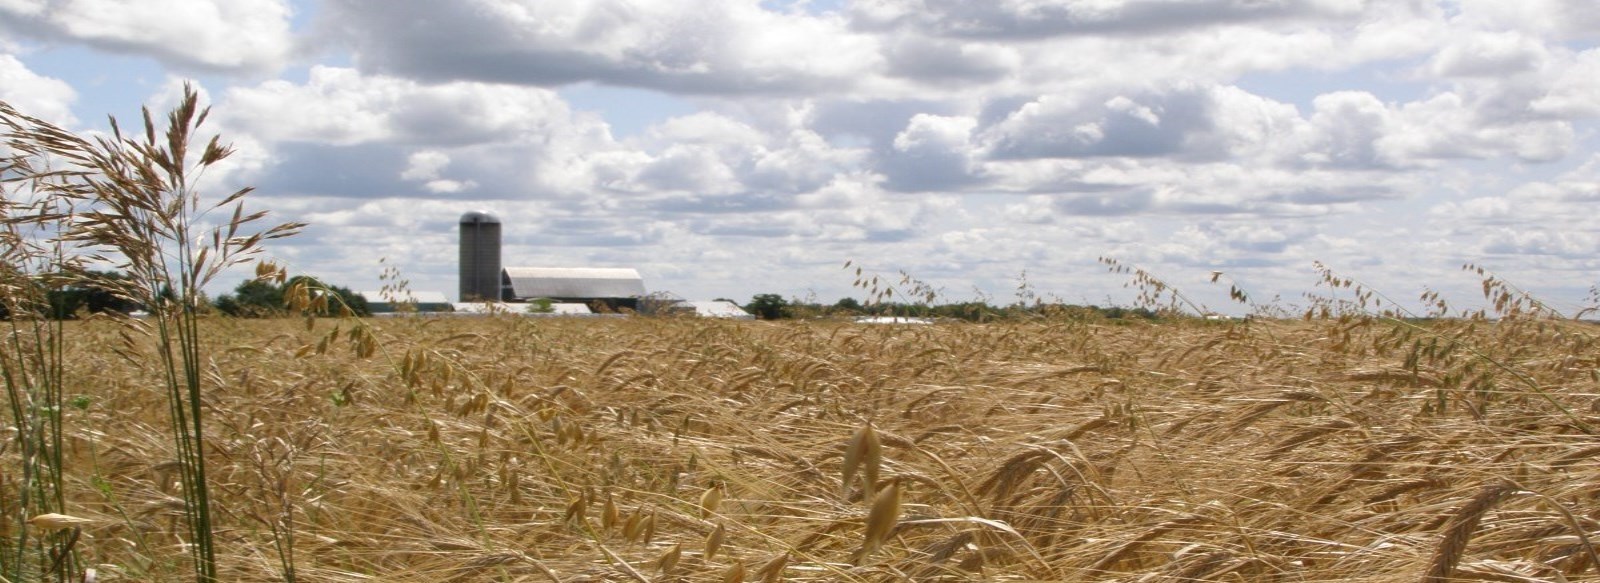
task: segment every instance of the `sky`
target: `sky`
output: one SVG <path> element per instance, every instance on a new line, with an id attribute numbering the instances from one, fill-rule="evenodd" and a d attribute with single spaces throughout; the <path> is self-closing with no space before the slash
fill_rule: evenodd
<path id="1" fill-rule="evenodd" d="M 506 266 L 637 268 L 649 289 L 693 299 L 747 299 L 761 292 L 826 303 L 867 294 L 854 286 L 856 265 L 892 284 L 904 272 L 938 290 L 942 301 L 1041 299 L 1083 304 L 1130 304 L 1135 294 L 1098 257 L 1146 270 L 1212 311 L 1238 312 L 1226 295 L 1234 283 L 1259 303 L 1294 309 L 1321 294 L 1317 263 L 1415 309 L 1419 293 L 1435 289 L 1460 307 L 1481 300 L 1478 276 L 1461 266 L 1479 265 L 1569 314 L 1584 306 L 1600 272 L 1600 10 L 1581 0 L 454 0 L 0 0 L 0 101 L 78 132 L 104 131 L 108 114 L 132 122 L 143 104 L 160 112 L 191 82 L 214 109 L 207 128 L 238 149 L 201 187 L 220 196 L 248 184 L 251 207 L 312 226 L 266 251 L 291 270 L 357 289 L 376 289 L 384 266 L 395 266 L 413 289 L 456 294 L 457 217 L 485 209 L 503 220 Z M 250 274 L 242 269 L 220 285 L 223 292 Z"/>

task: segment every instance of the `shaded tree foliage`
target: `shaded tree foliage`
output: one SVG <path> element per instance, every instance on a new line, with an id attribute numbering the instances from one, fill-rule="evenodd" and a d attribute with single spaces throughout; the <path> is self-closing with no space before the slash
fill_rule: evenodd
<path id="1" fill-rule="evenodd" d="M 884 302 L 863 303 L 853 298 L 843 298 L 831 305 L 788 300 L 777 294 L 756 294 L 744 309 L 762 319 L 821 317 L 884 316 L 927 318 L 981 322 L 1011 319 L 1043 318 L 1083 320 L 1156 320 L 1159 316 L 1153 310 L 1140 307 L 1106 307 L 1051 303 L 1018 304 L 998 306 L 982 301 L 972 301 L 936 304 L 922 303 Z"/>
<path id="2" fill-rule="evenodd" d="M 140 303 L 128 298 L 117 290 L 126 288 L 127 275 L 111 272 L 90 271 L 72 284 L 48 292 L 49 317 L 60 319 L 74 319 L 80 313 L 85 312 L 93 314 L 104 313 L 113 313 L 128 314 L 144 308 Z"/>
<path id="3" fill-rule="evenodd" d="M 235 288 L 234 293 L 221 295 L 214 302 L 215 307 L 224 314 L 235 317 L 274 317 L 287 315 L 283 297 L 283 288 L 277 284 L 257 279 L 249 279 L 242 282 Z"/>
<path id="4" fill-rule="evenodd" d="M 115 272 L 88 271 L 72 274 L 65 284 L 57 282 L 52 289 L 36 289 L 33 302 L 11 297 L 0 303 L 0 320 L 9 319 L 12 311 L 12 304 L 16 304 L 21 312 L 54 319 L 75 319 L 84 314 L 118 313 L 129 314 L 146 308 L 141 303 L 127 297 L 126 293 L 117 290 L 126 290 L 127 275 Z M 17 291 L 18 296 L 28 295 Z"/>
<path id="5" fill-rule="evenodd" d="M 213 304 L 219 311 L 229 316 L 253 318 L 279 317 L 289 315 L 286 299 L 286 294 L 297 285 L 304 284 L 315 293 L 331 293 L 334 297 L 330 302 L 329 313 L 320 315 L 338 315 L 341 302 L 356 316 L 370 316 L 370 310 L 365 298 L 346 287 L 326 284 L 308 276 L 295 276 L 281 284 L 259 279 L 248 279 L 240 283 L 232 293 L 218 297 Z"/>
<path id="6" fill-rule="evenodd" d="M 780 294 L 755 294 L 751 300 L 743 309 L 761 319 L 768 320 L 773 320 L 785 317 L 786 308 L 790 305 Z"/>

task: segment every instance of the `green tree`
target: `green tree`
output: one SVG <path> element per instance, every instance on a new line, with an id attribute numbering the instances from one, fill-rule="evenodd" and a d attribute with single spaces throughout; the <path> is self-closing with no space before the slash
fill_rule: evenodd
<path id="1" fill-rule="evenodd" d="M 287 313 L 284 302 L 283 288 L 271 282 L 258 279 L 247 279 L 236 287 L 233 294 L 226 294 L 218 297 L 214 304 L 218 310 L 227 315 L 235 317 L 260 318 L 281 316 Z"/>
<path id="2" fill-rule="evenodd" d="M 753 296 L 751 300 L 743 309 L 761 319 L 772 320 L 783 318 L 789 302 L 779 295 L 775 294 L 758 294 Z"/>
<path id="3" fill-rule="evenodd" d="M 249 279 L 242 282 L 235 288 L 234 293 L 218 297 L 214 304 L 219 311 L 230 316 L 252 318 L 278 317 L 288 315 L 286 294 L 298 285 L 304 285 L 310 294 L 331 294 L 326 315 L 336 315 L 340 313 L 340 305 L 347 307 L 354 316 L 370 316 L 370 309 L 365 298 L 346 287 L 326 284 L 310 276 L 296 276 L 280 284 L 258 279 Z"/>
<path id="4" fill-rule="evenodd" d="M 370 310 L 365 298 L 346 287 L 337 285 L 327 284 L 309 276 L 297 276 L 288 279 L 280 290 L 286 294 L 298 285 L 303 283 L 311 294 L 328 294 L 332 296 L 327 304 L 327 309 L 317 315 L 341 315 L 341 306 L 350 310 L 350 315 L 359 316 L 370 316 Z"/>
<path id="5" fill-rule="evenodd" d="M 73 276 L 67 284 L 46 292 L 47 316 L 54 319 L 75 319 L 80 312 L 97 313 L 115 312 L 126 314 L 139 310 L 143 307 L 140 303 L 122 295 L 117 290 L 126 288 L 127 275 L 114 272 L 86 271 Z"/>
<path id="6" fill-rule="evenodd" d="M 848 297 L 839 299 L 830 309 L 830 313 L 849 315 L 856 315 L 864 312 L 864 307 L 858 300 Z"/>

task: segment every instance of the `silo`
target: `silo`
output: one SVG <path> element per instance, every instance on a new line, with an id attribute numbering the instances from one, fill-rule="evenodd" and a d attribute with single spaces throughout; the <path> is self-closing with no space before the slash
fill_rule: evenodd
<path id="1" fill-rule="evenodd" d="M 501 299 L 501 222 L 492 214 L 481 211 L 463 213 L 460 220 L 459 279 L 459 301 L 465 302 L 480 301 L 497 301 Z"/>

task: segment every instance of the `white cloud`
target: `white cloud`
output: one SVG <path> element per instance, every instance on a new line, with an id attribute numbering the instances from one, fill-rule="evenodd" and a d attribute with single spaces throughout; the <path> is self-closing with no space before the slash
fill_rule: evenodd
<path id="1" fill-rule="evenodd" d="M 466 144 L 502 141 L 534 133 L 578 132 L 592 139 L 606 140 L 601 122 L 575 114 L 557 94 L 546 89 L 464 82 L 425 84 L 404 78 L 364 75 L 352 69 L 314 66 L 305 85 L 273 80 L 254 87 L 233 88 L 226 93 L 228 123 L 253 134 L 275 141 L 301 141 L 346 145 L 377 142 L 405 142 L 439 144 Z"/>
<path id="2" fill-rule="evenodd" d="M 1017 71 L 1021 64 L 1020 51 L 997 43 L 971 42 L 932 38 L 907 34 L 894 39 L 884 50 L 887 66 L 886 74 L 936 83 L 994 82 Z"/>
<path id="3" fill-rule="evenodd" d="M 1600 234 L 1600 225 L 1591 225 L 1589 207 L 1600 201 L 1600 155 L 1592 155 L 1587 162 L 1548 181 L 1535 181 L 1519 185 L 1505 192 L 1458 201 L 1446 202 L 1433 207 L 1429 213 L 1443 224 L 1488 224 L 1519 225 L 1560 230 L 1584 230 Z"/>
<path id="4" fill-rule="evenodd" d="M 850 31 L 838 16 L 767 12 L 753 2 L 726 0 L 711 2 L 668 1 L 637 3 L 614 0 L 560 0 L 532 3 L 513 0 L 472 0 L 457 5 L 418 0 L 395 1 L 378 10 L 355 0 L 334 0 L 327 4 L 325 15 L 338 37 L 358 52 L 362 69 L 434 80 L 456 79 L 554 85 L 585 79 L 690 93 L 790 92 L 853 86 L 862 72 L 878 67 L 880 60 L 874 39 Z"/>
<path id="5" fill-rule="evenodd" d="M 78 97 L 73 88 L 63 81 L 37 74 L 11 54 L 0 54 L 0 101 L 5 101 L 22 113 L 65 127 L 73 126 L 76 120 L 71 111 L 71 104 Z"/>
<path id="6" fill-rule="evenodd" d="M 217 116 L 230 136 L 240 136 L 266 162 L 253 177 L 264 187 L 329 196 L 375 196 L 451 194 L 479 191 L 490 197 L 574 196 L 591 191 L 597 183 L 596 165 L 608 161 L 608 153 L 619 148 L 603 121 L 592 115 L 573 111 L 558 95 L 546 89 L 466 82 L 430 84 L 388 76 L 368 76 L 347 68 L 313 67 L 305 84 L 272 80 L 253 87 L 232 87 L 223 94 Z"/>
<path id="7" fill-rule="evenodd" d="M 427 191 L 436 194 L 453 194 L 473 190 L 477 185 L 476 181 L 441 178 L 442 171 L 452 162 L 448 153 L 437 150 L 424 150 L 410 154 L 405 170 L 399 175 L 402 180 L 421 182 Z"/>
<path id="8" fill-rule="evenodd" d="M 1530 230 L 1519 228 L 1494 228 L 1483 234 L 1481 238 L 1480 248 L 1484 253 L 1506 255 L 1548 255 L 1579 259 L 1591 257 L 1600 252 L 1600 238 L 1593 233 L 1584 233 L 1562 232 L 1547 230 Z"/>
<path id="9" fill-rule="evenodd" d="M 876 27 L 911 26 L 944 35 L 971 37 L 1015 37 L 1036 38 L 1075 34 L 1154 34 L 1173 29 L 1212 26 L 1222 24 L 1310 18 L 1348 18 L 1359 14 L 1362 2 L 1339 0 L 1286 0 L 1275 2 L 1254 2 L 1243 0 L 1206 0 L 1179 2 L 1168 0 L 1102 0 L 1059 2 L 1043 2 L 1032 0 L 1001 0 L 979 3 L 956 0 L 871 0 L 853 3 L 850 10 L 863 25 Z"/>
<path id="10" fill-rule="evenodd" d="M 964 149 L 968 146 L 971 134 L 976 125 L 976 121 L 970 118 L 918 114 L 911 119 L 906 129 L 896 136 L 894 142 L 894 149 L 901 152 L 924 151 L 932 153 L 940 153 Z"/>
<path id="11" fill-rule="evenodd" d="M 800 126 L 790 130 L 782 144 L 759 150 L 745 166 L 744 182 L 751 190 L 801 193 L 815 191 L 840 176 L 856 174 L 866 164 L 867 152 L 862 148 L 835 147 L 814 131 Z"/>
<path id="12" fill-rule="evenodd" d="M 1536 70 L 1542 67 L 1548 53 L 1541 41 L 1513 32 L 1478 32 L 1458 36 L 1434 55 L 1431 65 L 1431 73 L 1441 77 L 1503 77 Z"/>
<path id="13" fill-rule="evenodd" d="M 675 145 L 668 148 L 643 168 L 637 178 L 645 187 L 655 190 L 692 192 L 698 194 L 730 194 L 739 192 L 741 188 L 736 175 L 712 149 L 702 146 Z"/>
<path id="14" fill-rule="evenodd" d="M 425 150 L 411 154 L 408 158 L 408 165 L 400 177 L 406 180 L 434 180 L 439 178 L 440 171 L 451 162 L 448 154 L 437 150 Z"/>
<path id="15" fill-rule="evenodd" d="M 944 116 L 929 114 L 917 114 L 910 119 L 905 128 L 894 137 L 891 148 L 879 161 L 879 170 L 885 174 L 892 188 L 903 191 L 934 191 L 942 189 L 955 190 L 978 181 L 976 159 L 979 155 L 972 141 L 972 135 L 977 123 L 976 119 L 960 116 Z"/>
<path id="16" fill-rule="evenodd" d="M 293 43 L 289 33 L 290 10 L 283 0 L 12 0 L 0 3 L 0 28 L 20 36 L 80 42 L 105 50 L 136 53 L 154 57 L 178 67 L 212 70 L 267 71 L 281 66 L 290 55 Z"/>
<path id="17" fill-rule="evenodd" d="M 425 187 L 428 191 L 438 194 L 451 194 L 458 193 L 474 189 L 476 187 L 476 183 L 472 181 L 460 181 L 443 179 L 427 181 Z"/>
<path id="18" fill-rule="evenodd" d="M 1548 162 L 1564 157 L 1573 145 L 1574 133 L 1569 123 L 1564 121 L 1521 118 L 1497 119 L 1492 114 L 1463 101 L 1460 95 L 1446 92 L 1425 101 L 1406 104 L 1400 111 L 1401 125 L 1386 139 L 1397 156 L 1425 158 L 1488 158 L 1498 155 L 1509 155 L 1528 162 Z"/>
<path id="19" fill-rule="evenodd" d="M 646 139 L 653 144 L 668 145 L 683 143 L 694 143 L 726 149 L 742 150 L 761 146 L 768 141 L 768 137 L 750 125 L 721 114 L 710 112 L 700 112 L 689 115 L 673 117 L 648 129 Z"/>
<path id="20" fill-rule="evenodd" d="M 980 132 L 985 152 L 996 160 L 1059 159 L 1089 159 L 1119 157 L 1147 159 L 1166 158 L 1191 162 L 1233 161 L 1269 165 L 1295 162 L 1300 154 L 1319 162 L 1345 155 L 1327 150 L 1359 144 L 1316 144 L 1319 119 L 1305 120 L 1294 106 L 1256 95 L 1233 86 L 1179 83 L 1167 88 L 1128 90 L 1107 89 L 1071 94 L 1047 94 L 1028 102 Z M 1322 120 L 1327 129 L 1343 129 L 1345 119 Z M 1326 105 L 1342 98 L 1335 96 L 1323 99 Z"/>
<path id="21" fill-rule="evenodd" d="M 48 8 L 48 4 L 46 0 L 0 0 L 0 10 L 2 10 L 22 16 L 37 16 L 42 14 Z"/>
<path id="22" fill-rule="evenodd" d="M 1600 14 L 1596 13 L 1594 4 L 1588 0 L 1525 0 L 1517 2 L 1506 2 L 1495 0 L 1460 0 L 1456 19 L 1462 25 L 1485 29 L 1519 30 L 1536 35 L 1568 39 L 1588 38 L 1592 40 L 1600 36 Z"/>
<path id="23" fill-rule="evenodd" d="M 1043 195 L 1030 195 L 1022 202 L 1009 204 L 1004 207 L 1004 216 L 1011 221 L 1027 224 L 1048 224 L 1054 222 L 1054 215 L 1052 208 L 1054 197 Z"/>
<path id="24" fill-rule="evenodd" d="M 1600 117 L 1600 49 L 1590 49 L 1577 54 L 1570 63 L 1554 72 L 1553 78 L 1544 94 L 1530 103 L 1530 108 L 1538 113 L 1567 118 L 1589 118 Z"/>
<path id="25" fill-rule="evenodd" d="M 1314 128 L 1317 143 L 1305 156 L 1306 160 L 1314 165 L 1327 165 L 1358 168 L 1395 166 L 1400 163 L 1391 153 L 1383 151 L 1379 143 L 1395 124 L 1394 115 L 1384 103 L 1371 93 L 1356 91 L 1341 91 L 1316 97 L 1310 122 Z"/>

